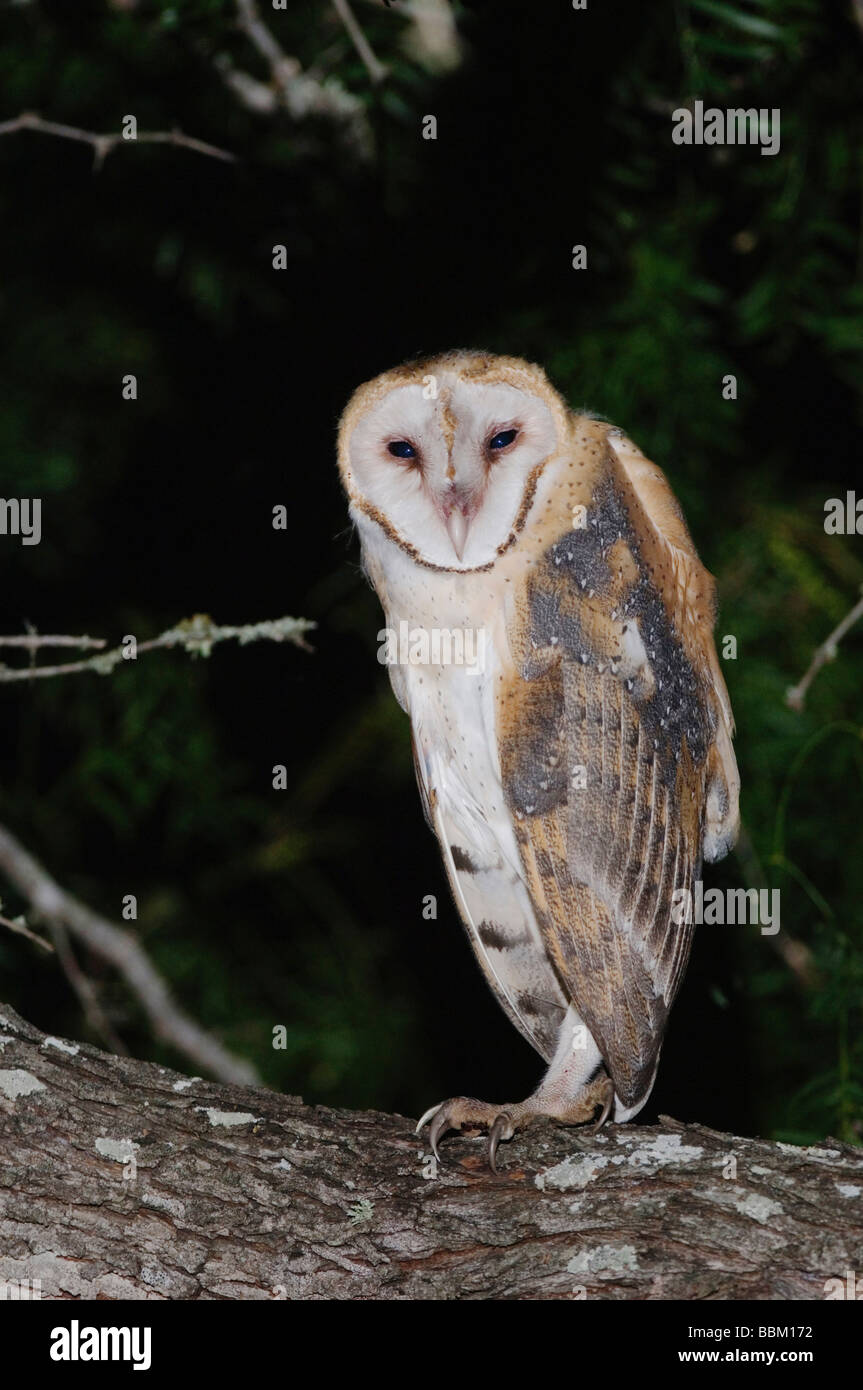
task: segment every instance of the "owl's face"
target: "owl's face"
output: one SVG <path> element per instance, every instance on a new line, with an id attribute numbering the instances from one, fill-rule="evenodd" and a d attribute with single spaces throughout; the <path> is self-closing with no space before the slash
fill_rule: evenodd
<path id="1" fill-rule="evenodd" d="M 524 522 L 541 469 L 560 446 L 566 429 L 566 410 L 540 370 L 516 359 L 454 353 L 391 371 L 360 388 L 351 401 L 341 423 L 339 448 L 340 468 L 356 520 L 368 519 L 421 563 L 443 569 L 468 570 L 487 565 L 513 538 Z"/>

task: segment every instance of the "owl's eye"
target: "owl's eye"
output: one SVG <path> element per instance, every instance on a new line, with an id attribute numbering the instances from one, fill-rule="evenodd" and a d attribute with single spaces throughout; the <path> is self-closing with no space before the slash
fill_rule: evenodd
<path id="1" fill-rule="evenodd" d="M 494 451 L 503 449 L 512 443 L 518 434 L 518 430 L 514 428 L 499 432 L 490 439 L 488 445 L 489 449 Z"/>
<path id="2" fill-rule="evenodd" d="M 411 459 L 416 457 L 416 451 L 413 445 L 405 440 L 397 440 L 388 443 L 388 451 L 395 457 L 403 459 Z"/>

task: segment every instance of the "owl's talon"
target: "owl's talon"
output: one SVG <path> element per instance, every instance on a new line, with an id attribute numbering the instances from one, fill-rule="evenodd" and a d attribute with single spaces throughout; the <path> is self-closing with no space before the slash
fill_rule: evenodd
<path id="1" fill-rule="evenodd" d="M 452 1116 L 452 1102 L 447 1102 L 438 1107 L 431 1121 L 429 1139 L 434 1156 L 439 1162 L 441 1161 L 437 1145 L 440 1138 L 451 1128 L 461 1129 L 460 1123 L 455 1122 Z"/>
<path id="2" fill-rule="evenodd" d="M 489 1132 L 488 1154 L 489 1164 L 493 1173 L 498 1174 L 496 1159 L 498 1146 L 501 1141 L 512 1139 L 515 1130 L 512 1118 L 508 1112 L 502 1111 L 497 1116 Z"/>
<path id="3" fill-rule="evenodd" d="M 441 1108 L 445 1102 L 441 1102 L 435 1104 L 428 1108 L 419 1121 L 415 1130 L 415 1134 L 419 1135 L 424 1127 L 432 1120 L 434 1116 Z"/>
<path id="4" fill-rule="evenodd" d="M 609 1079 L 606 1086 L 606 1090 L 602 1105 L 602 1109 L 599 1117 L 592 1126 L 590 1130 L 591 1135 L 599 1132 L 605 1124 L 609 1117 L 614 1103 L 615 1093 L 613 1082 Z"/>

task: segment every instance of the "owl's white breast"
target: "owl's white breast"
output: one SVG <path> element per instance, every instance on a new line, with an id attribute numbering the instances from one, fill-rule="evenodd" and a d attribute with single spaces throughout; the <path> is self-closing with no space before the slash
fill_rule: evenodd
<path id="1" fill-rule="evenodd" d="M 397 634 L 401 625 L 430 632 L 471 628 L 479 670 L 456 664 L 391 665 L 390 675 L 397 697 L 410 716 L 418 768 L 450 883 L 479 963 L 512 1021 L 544 1057 L 551 1058 L 568 1005 L 550 965 L 524 878 L 511 812 L 505 799 L 501 776 L 496 721 L 496 691 L 510 660 L 506 628 L 509 585 L 496 570 L 450 575 L 420 567 L 390 542 L 376 535 L 363 551 L 385 608 L 387 626 Z M 381 565 L 376 562 L 374 545 L 391 546 Z"/>
<path id="2" fill-rule="evenodd" d="M 417 565 L 396 546 L 384 540 L 391 553 L 386 556 L 386 590 L 378 590 L 385 608 L 386 626 L 395 633 L 423 631 L 430 636 L 461 633 L 465 651 L 476 658 L 475 664 L 402 664 L 390 673 L 398 695 L 408 713 L 428 784 L 449 807 L 451 816 L 474 842 L 482 824 L 493 822 L 495 839 L 505 839 L 513 867 L 520 862 L 502 790 L 495 725 L 494 689 L 508 655 L 505 607 L 494 572 L 455 574 L 437 572 Z"/>

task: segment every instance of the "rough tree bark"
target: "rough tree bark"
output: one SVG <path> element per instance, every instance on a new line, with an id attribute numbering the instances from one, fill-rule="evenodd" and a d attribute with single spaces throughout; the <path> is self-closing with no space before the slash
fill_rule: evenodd
<path id="1" fill-rule="evenodd" d="M 863 1153 L 834 1140 L 808 1150 L 722 1134 L 697 1125 L 613 1126 L 595 1138 L 551 1126 L 536 1129 L 503 1147 L 501 1176 L 489 1173 L 481 1140 L 447 1139 L 439 1170 L 403 1117 L 315 1108 L 265 1089 L 213 1084 L 46 1036 L 0 1005 L 0 1281 L 40 1280 L 42 1298 L 175 1299 L 558 1299 L 823 1299 L 827 1280 L 863 1270 Z"/>

